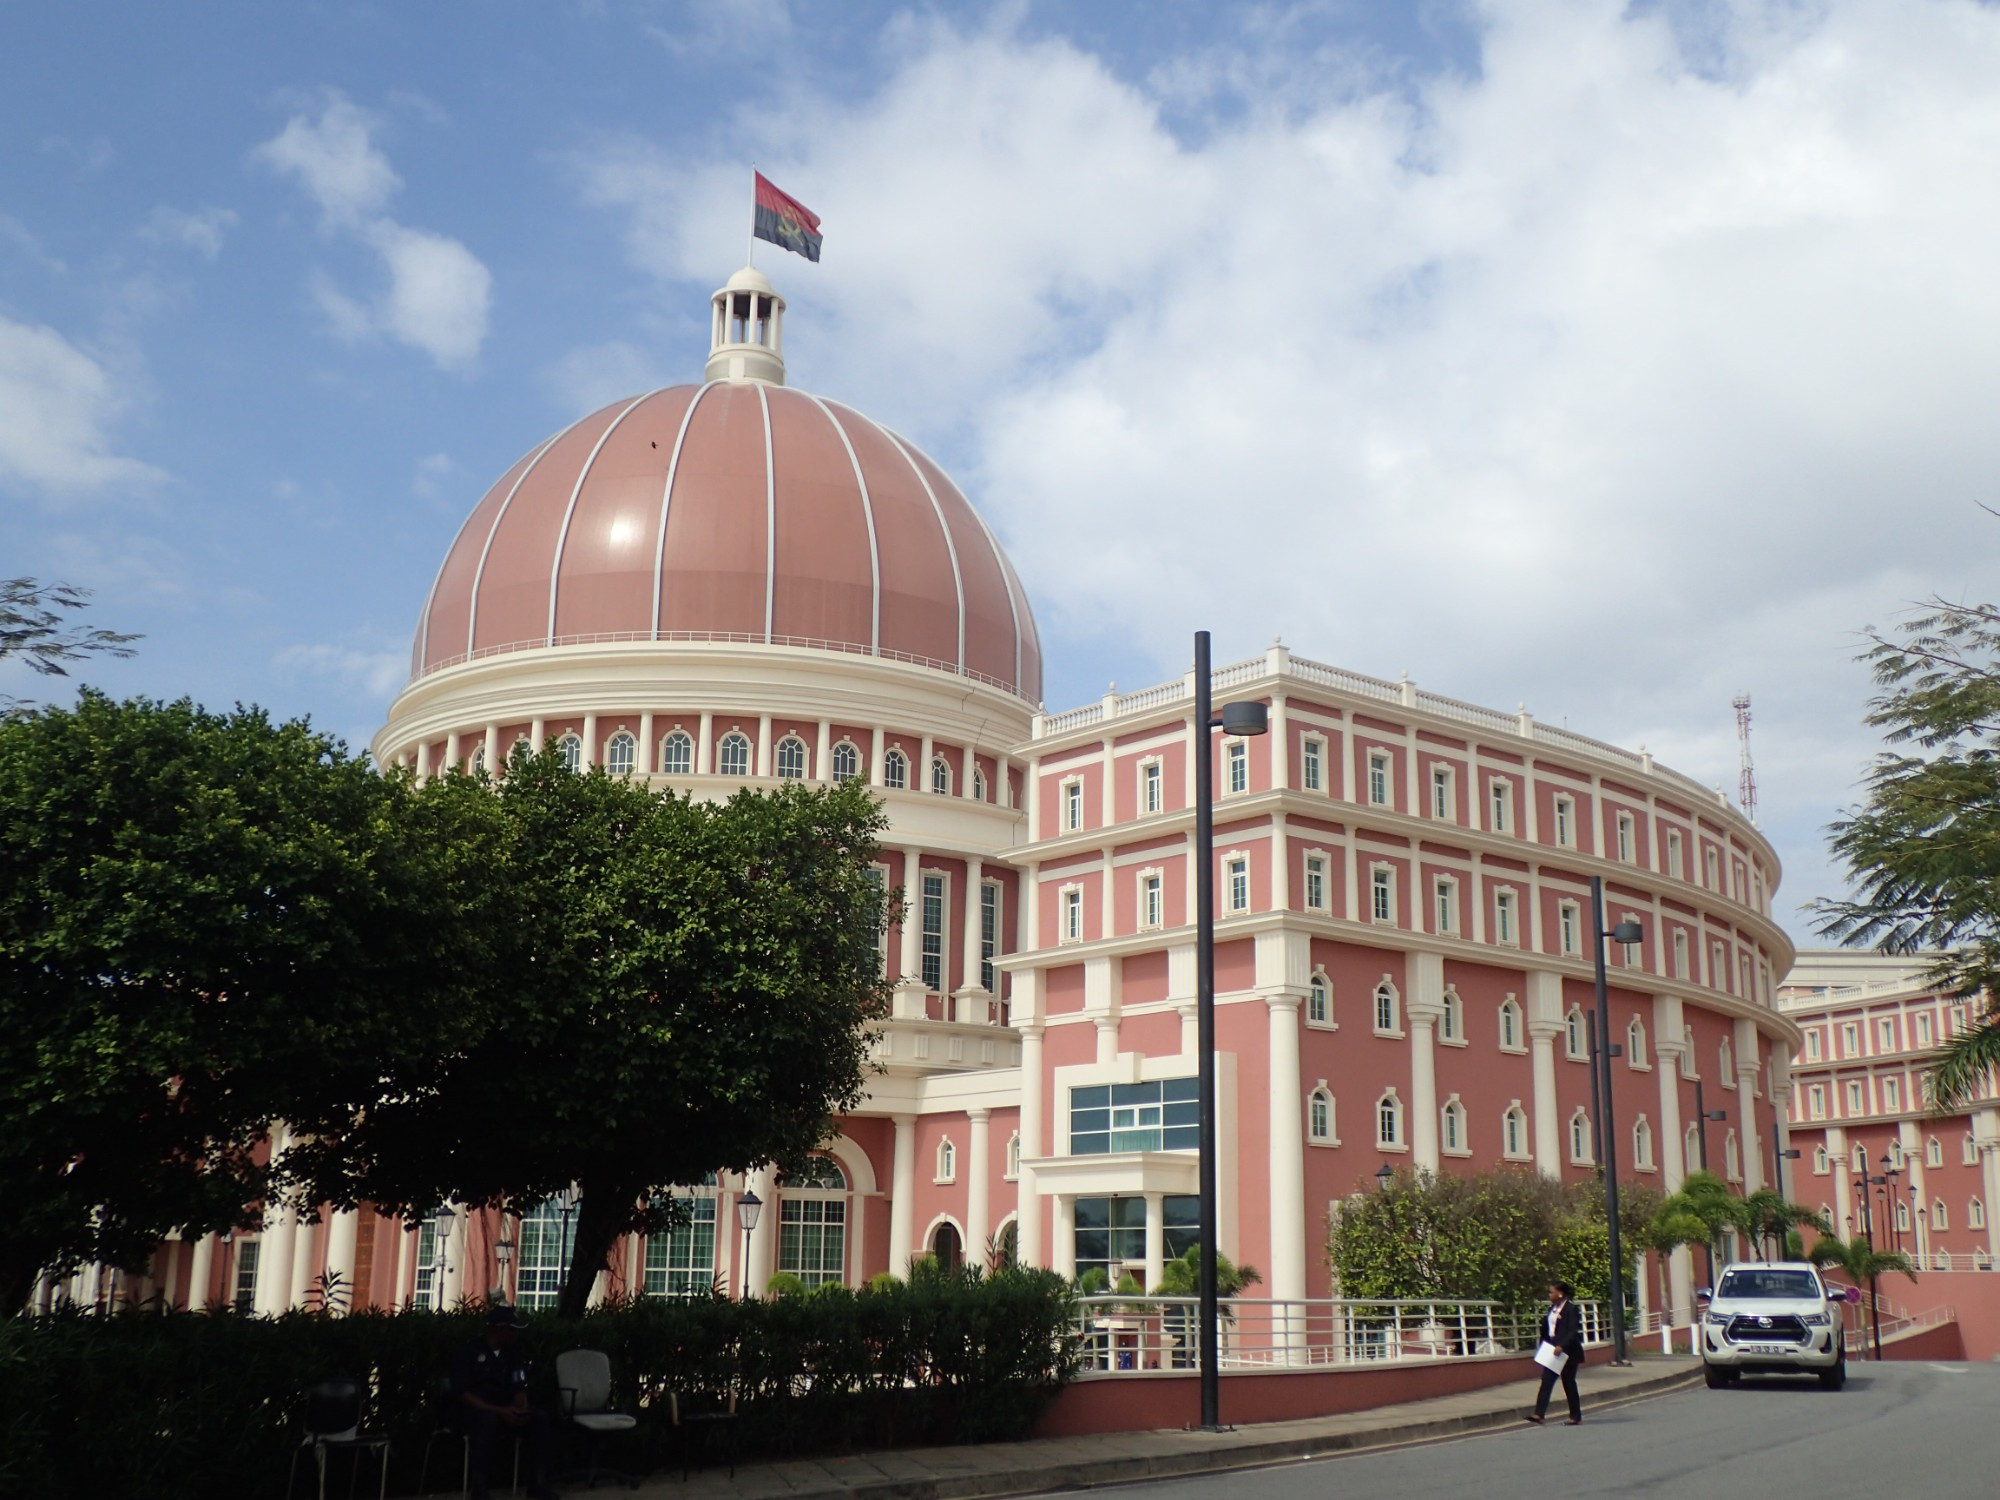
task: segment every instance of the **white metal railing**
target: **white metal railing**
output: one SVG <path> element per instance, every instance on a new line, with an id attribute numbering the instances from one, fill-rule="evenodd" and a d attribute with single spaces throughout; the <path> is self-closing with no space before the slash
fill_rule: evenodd
<path id="1" fill-rule="evenodd" d="M 1996 1262 L 1993 1256 L 1983 1251 L 1966 1254 L 1937 1251 L 1925 1256 L 1911 1256 L 1912 1262 L 1919 1270 L 1970 1272 L 1985 1272 L 2000 1269 L 2000 1262 Z"/>
<path id="2" fill-rule="evenodd" d="M 1539 1340 L 1541 1310 L 1514 1309 L 1489 1301 L 1227 1298 L 1220 1303 L 1220 1368 L 1237 1370 L 1344 1365 L 1419 1359 L 1426 1360 L 1530 1352 Z M 1079 1298 L 1076 1328 L 1086 1374 L 1186 1374 L 1198 1368 L 1198 1302 L 1196 1298 L 1105 1294 Z M 1599 1303 L 1579 1302 L 1587 1345 L 1607 1342 L 1608 1328 Z"/>

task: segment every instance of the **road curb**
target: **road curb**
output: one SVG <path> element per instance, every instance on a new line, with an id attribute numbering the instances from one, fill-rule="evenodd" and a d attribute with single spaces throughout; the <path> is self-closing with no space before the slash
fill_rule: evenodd
<path id="1" fill-rule="evenodd" d="M 786 1500 L 988 1500 L 1251 1469 L 1363 1451 L 1403 1447 L 1520 1425 L 1521 1408 L 1511 1405 L 1490 1411 L 1402 1422 L 1388 1427 L 1239 1444 L 1214 1449 L 1116 1457 L 1016 1469 L 792 1490 Z M 1629 1385 L 1591 1404 L 1591 1411 L 1606 1411 L 1698 1384 L 1703 1376 L 1698 1366 Z"/>

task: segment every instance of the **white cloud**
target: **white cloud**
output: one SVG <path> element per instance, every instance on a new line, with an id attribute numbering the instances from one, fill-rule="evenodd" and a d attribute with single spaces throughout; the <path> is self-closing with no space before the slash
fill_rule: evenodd
<path id="1" fill-rule="evenodd" d="M 211 263 L 219 256 L 225 237 L 238 223 L 238 216 L 233 210 L 211 207 L 192 212 L 162 205 L 155 208 L 141 228 L 141 236 L 151 242 L 178 245 L 192 250 Z"/>
<path id="2" fill-rule="evenodd" d="M 489 326 L 492 278 L 488 268 L 462 242 L 442 234 L 410 227 L 385 214 L 402 181 L 373 139 L 380 121 L 336 91 L 329 91 L 316 115 L 295 114 L 277 136 L 252 150 L 252 160 L 297 180 L 319 207 L 324 231 L 349 237 L 373 250 L 381 261 L 387 285 L 371 298 L 354 297 L 317 271 L 309 280 L 309 291 L 336 336 L 349 343 L 383 336 L 421 351 L 444 369 L 466 370 L 474 363 Z"/>
<path id="3" fill-rule="evenodd" d="M 281 650 L 274 661 L 277 667 L 290 676 L 330 681 L 347 690 L 364 694 L 386 703 L 400 689 L 410 673 L 409 647 L 359 646 L 332 643 L 294 644 Z"/>
<path id="4" fill-rule="evenodd" d="M 549 374 L 549 385 L 560 410 L 573 414 L 599 409 L 615 400 L 673 383 L 676 378 L 664 372 L 656 355 L 622 341 L 614 341 L 573 351 L 563 357 Z"/>
<path id="5" fill-rule="evenodd" d="M 149 488 L 164 477 L 158 469 L 113 451 L 109 429 L 127 402 L 107 366 L 51 328 L 14 322 L 0 315 L 0 480 L 16 480 L 48 493 L 80 492 L 114 487 Z"/>
<path id="6" fill-rule="evenodd" d="M 1930 590 L 1992 594 L 2000 527 L 1977 507 L 2000 491 L 2000 282 L 1990 274 L 2000 201 L 1978 186 L 2000 179 L 2000 12 L 1961 1 L 1732 4 L 1672 24 L 1657 11 L 1563 0 L 1483 5 L 1477 71 L 1424 78 L 1290 68 L 1279 55 L 1197 57 L 1164 81 L 1127 82 L 1069 43 L 913 21 L 896 32 L 879 91 L 858 103 L 802 96 L 747 106 L 734 127 L 773 177 L 825 217 L 828 251 L 819 268 L 766 252 L 792 310 L 786 350 L 795 378 L 849 397 L 948 453 L 1008 541 L 1039 606 L 1060 700 L 1182 669 L 1190 629 L 1212 625 L 1222 654 L 1249 653 L 1280 629 L 1301 653 L 1510 708 L 1651 750 L 1701 781 L 1736 784 L 1729 696 L 1753 692 L 1766 824 L 1794 871 L 1786 901 L 1831 888 L 1819 835 L 1870 752 L 1851 631 Z M 688 163 L 702 153 L 625 141 L 581 162 L 587 198 L 625 216 L 632 260 L 674 287 L 714 285 L 741 252 L 742 174 Z M 1210 100 L 1191 128 L 1162 119 Z"/>
<path id="7" fill-rule="evenodd" d="M 436 452 L 419 459 L 412 480 L 412 491 L 418 497 L 424 499 L 435 499 L 440 495 L 444 481 L 456 471 L 457 466 L 451 457 L 443 452 Z"/>

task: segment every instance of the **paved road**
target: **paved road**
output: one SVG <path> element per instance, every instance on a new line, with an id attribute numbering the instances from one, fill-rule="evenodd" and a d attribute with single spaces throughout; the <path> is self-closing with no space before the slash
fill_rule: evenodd
<path id="1" fill-rule="evenodd" d="M 1585 1425 L 1567 1429 L 1552 1415 L 1551 1423 L 1424 1447 L 1122 1488 L 1120 1500 L 1295 1500 L 1301 1496 L 1475 1496 L 1482 1500 L 1559 1500 L 1563 1497 L 1644 1496 L 1721 1500 L 1808 1495 L 1816 1499 L 1994 1500 L 2000 1493 L 2000 1365 L 1891 1363 L 1851 1366 L 1844 1392 L 1822 1393 L 1813 1382 L 1749 1381 L 1719 1393 L 1699 1388 L 1591 1416 L 1587 1374 Z"/>

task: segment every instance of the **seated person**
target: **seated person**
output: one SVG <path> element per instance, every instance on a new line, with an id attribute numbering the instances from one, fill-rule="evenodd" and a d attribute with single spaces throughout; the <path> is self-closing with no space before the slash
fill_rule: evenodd
<path id="1" fill-rule="evenodd" d="M 512 1305 L 497 1303 L 489 1307 L 485 1336 L 465 1342 L 454 1359 L 451 1384 L 454 1423 L 469 1442 L 470 1492 L 473 1500 L 489 1500 L 489 1465 L 502 1432 L 517 1434 L 527 1449 L 530 1500 L 554 1500 L 556 1493 L 548 1483 L 551 1423 L 547 1414 L 530 1408 L 527 1395 L 528 1363 L 515 1346 L 518 1329 L 525 1326 L 525 1317 Z"/>

